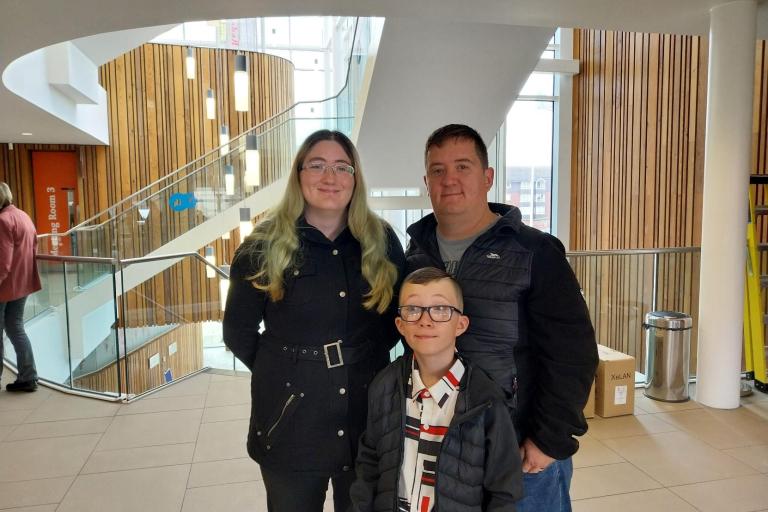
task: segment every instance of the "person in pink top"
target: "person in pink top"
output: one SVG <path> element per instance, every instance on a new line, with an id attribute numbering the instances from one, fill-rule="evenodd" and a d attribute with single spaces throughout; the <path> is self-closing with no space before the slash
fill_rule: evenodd
<path id="1" fill-rule="evenodd" d="M 16 353 L 18 373 L 16 381 L 6 386 L 7 391 L 35 391 L 37 387 L 37 373 L 30 341 L 24 329 L 23 317 L 25 304 L 28 296 L 42 288 L 35 261 L 36 245 L 36 229 L 30 217 L 12 204 L 13 196 L 7 183 L 0 182 L 0 375 L 2 374 L 4 345 L 2 338 L 3 330 L 8 335 Z"/>

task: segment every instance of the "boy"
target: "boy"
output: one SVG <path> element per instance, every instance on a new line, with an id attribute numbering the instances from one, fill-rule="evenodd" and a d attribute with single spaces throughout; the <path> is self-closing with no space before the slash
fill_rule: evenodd
<path id="1" fill-rule="evenodd" d="M 399 358 L 376 376 L 369 389 L 369 406 L 366 432 L 361 438 L 357 464 L 357 479 L 350 490 L 354 512 L 515 511 L 515 503 L 522 495 L 521 461 L 515 432 L 503 392 L 489 377 L 456 354 L 456 337 L 466 331 L 470 320 L 462 313 L 463 301 L 459 285 L 449 274 L 436 268 L 426 267 L 412 273 L 404 280 L 400 294 L 396 326 L 414 353 Z"/>

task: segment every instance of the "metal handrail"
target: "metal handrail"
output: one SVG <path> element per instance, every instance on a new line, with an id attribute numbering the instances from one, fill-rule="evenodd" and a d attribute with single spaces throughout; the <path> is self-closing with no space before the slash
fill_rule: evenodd
<path id="1" fill-rule="evenodd" d="M 300 118 L 292 117 L 281 122 L 281 123 L 267 129 L 261 134 L 264 135 L 274 130 L 276 130 L 282 127 L 289 122 L 299 120 L 319 120 L 332 119 L 327 117 L 307 118 Z M 97 228 L 130 213 L 130 209 L 126 209 L 113 217 L 97 225 L 84 227 L 83 230 Z M 176 185 L 178 182 L 174 181 L 162 187 L 152 194 L 146 197 L 143 201 L 149 200 L 153 197 L 158 195 Z M 185 177 L 185 178 L 193 176 L 199 171 L 205 169 L 205 166 L 203 166 Z M 232 142 L 230 142 L 230 152 L 233 152 L 242 146 L 233 146 Z M 59 234 L 55 235 L 49 234 L 45 234 L 38 237 L 63 236 Z M 348 119 L 350 118 L 334 117 L 334 119 Z M 157 183 L 163 179 L 161 179 L 153 183 Z M 319 102 L 327 101 L 326 99 Z"/>
<path id="2" fill-rule="evenodd" d="M 131 194 L 120 201 L 114 204 L 73 227 L 63 233 L 58 233 L 54 236 L 66 236 L 79 229 L 82 229 L 87 224 L 105 214 L 110 216 L 110 219 L 99 224 L 103 225 L 113 218 L 112 210 L 124 204 L 163 181 L 167 180 L 184 170 L 200 162 L 215 153 L 220 151 L 221 146 L 218 146 L 195 160 L 160 178 L 154 182 Z M 322 100 L 302 101 L 296 103 L 242 133 L 229 141 L 230 146 L 237 141 L 259 128 L 294 109 L 301 105 L 313 103 L 321 103 L 338 98 L 345 90 L 349 82 L 352 58 L 354 54 L 356 40 L 358 35 L 359 21 L 359 16 L 355 21 L 355 26 L 353 34 L 351 47 L 349 53 L 347 70 L 344 83 L 336 94 L 328 98 Z M 203 166 L 187 176 L 192 176 L 206 166 Z M 51 234 L 42 234 L 37 237 L 42 238 L 52 236 Z"/>
<path id="3" fill-rule="evenodd" d="M 218 267 L 196 252 L 192 251 L 190 252 L 186 252 L 163 255 L 138 257 L 138 258 L 119 259 L 120 264 L 124 266 L 138 263 L 142 263 L 170 259 L 182 259 L 185 257 L 192 257 L 197 259 L 207 266 L 211 268 L 224 279 L 229 279 L 229 275 Z"/>
<path id="4" fill-rule="evenodd" d="M 113 265 L 118 265 L 120 260 L 115 258 L 96 257 L 73 256 L 69 255 L 65 256 L 61 255 L 38 254 L 34 257 L 39 260 L 62 262 L 85 263 L 101 263 Z"/>
<path id="5" fill-rule="evenodd" d="M 60 262 L 85 263 L 101 263 L 124 267 L 133 264 L 172 259 L 182 259 L 186 257 L 193 257 L 212 269 L 224 279 L 230 279 L 228 274 L 196 252 L 192 251 L 190 252 L 174 253 L 162 255 L 123 259 L 115 258 L 91 257 L 52 255 L 40 254 L 42 255 L 36 255 L 36 259 L 48 261 Z"/>
<path id="6" fill-rule="evenodd" d="M 634 249 L 618 250 L 579 251 L 572 251 L 566 252 L 566 257 L 579 256 L 600 256 L 623 255 L 661 254 L 678 253 L 696 253 L 701 252 L 701 247 L 668 247 L 666 248 Z"/>
<path id="7" fill-rule="evenodd" d="M 696 246 L 690 247 L 676 247 L 656 248 L 638 249 L 616 250 L 582 251 L 576 251 L 566 252 L 566 258 L 601 256 L 621 256 L 644 255 L 649 255 L 653 256 L 652 263 L 653 267 L 652 271 L 653 275 L 651 302 L 651 309 L 655 311 L 658 305 L 659 271 L 659 259 L 661 254 L 695 254 L 701 252 L 701 248 Z"/>

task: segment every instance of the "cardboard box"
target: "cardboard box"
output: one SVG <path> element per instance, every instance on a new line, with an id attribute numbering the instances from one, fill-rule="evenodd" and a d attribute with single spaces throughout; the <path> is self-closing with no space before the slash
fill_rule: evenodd
<path id="1" fill-rule="evenodd" d="M 634 410 L 635 358 L 604 346 L 598 344 L 599 363 L 596 378 L 595 413 L 602 417 L 610 417 L 633 414 Z"/>
<path id="2" fill-rule="evenodd" d="M 597 382 L 593 381 L 588 400 L 585 406 L 583 411 L 585 418 L 593 418 L 595 415 L 595 403 L 596 383 Z"/>

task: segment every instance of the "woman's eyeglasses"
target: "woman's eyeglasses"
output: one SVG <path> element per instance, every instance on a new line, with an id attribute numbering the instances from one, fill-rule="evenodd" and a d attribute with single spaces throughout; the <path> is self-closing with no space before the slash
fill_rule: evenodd
<path id="1" fill-rule="evenodd" d="M 332 173 L 341 175 L 345 174 L 354 175 L 355 171 L 354 167 L 350 165 L 341 163 L 329 164 L 322 162 L 311 162 L 300 169 L 303 171 L 308 171 L 314 175 L 321 176 L 326 170 L 330 170 Z"/>

